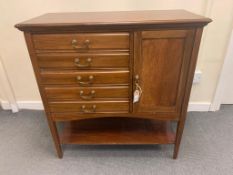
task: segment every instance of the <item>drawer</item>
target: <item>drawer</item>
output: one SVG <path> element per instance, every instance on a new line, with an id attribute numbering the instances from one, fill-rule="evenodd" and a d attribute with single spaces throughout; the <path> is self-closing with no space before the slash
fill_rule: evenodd
<path id="1" fill-rule="evenodd" d="M 125 68 L 129 67 L 129 54 L 127 53 L 121 53 L 101 54 L 97 54 L 73 53 L 61 53 L 59 54 L 55 53 L 47 54 L 49 53 L 39 54 L 37 55 L 38 63 L 40 68 L 53 68 L 74 69 L 83 69 L 108 68 L 106 69 L 113 68 Z"/>
<path id="2" fill-rule="evenodd" d="M 91 100 L 117 98 L 115 99 L 124 98 L 129 98 L 129 87 L 127 86 L 117 86 L 115 87 L 45 87 L 45 92 L 47 97 L 50 101 L 55 100 L 63 99 L 70 100 Z"/>
<path id="3" fill-rule="evenodd" d="M 128 85 L 129 83 L 129 72 L 130 71 L 127 70 L 123 71 L 42 71 L 41 74 L 41 80 L 42 84 L 55 84 L 66 85 L 71 84 L 81 86 L 103 85 Z"/>
<path id="4" fill-rule="evenodd" d="M 67 102 L 50 102 L 49 105 L 50 111 L 55 113 L 62 112 L 69 112 L 88 113 L 92 113 L 111 112 L 128 112 L 129 110 L 129 102 L 127 101 L 87 101 L 83 102 L 81 101 L 69 101 Z"/>
<path id="5" fill-rule="evenodd" d="M 33 41 L 35 49 L 40 50 L 46 49 L 49 50 L 75 50 L 102 49 L 129 49 L 129 33 L 80 33 L 76 34 L 34 34 L 33 37 Z"/>

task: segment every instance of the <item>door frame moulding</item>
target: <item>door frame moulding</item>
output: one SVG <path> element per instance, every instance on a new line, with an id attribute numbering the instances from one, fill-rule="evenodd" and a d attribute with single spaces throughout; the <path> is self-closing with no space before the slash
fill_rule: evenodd
<path id="1" fill-rule="evenodd" d="M 233 30 L 232 30 L 229 42 L 227 49 L 226 55 L 223 63 L 219 79 L 216 90 L 212 104 L 211 103 L 210 109 L 211 111 L 215 111 L 219 110 L 222 102 L 222 98 L 225 86 L 226 86 L 227 82 L 227 77 L 226 75 L 228 71 L 226 70 L 232 69 L 228 66 L 231 61 L 232 58 L 233 60 Z"/>
<path id="2" fill-rule="evenodd" d="M 2 108 L 6 110 L 10 110 L 14 113 L 18 112 L 19 110 L 15 97 L 14 92 L 8 77 L 7 72 L 4 66 L 3 61 L 0 55 L 0 77 L 1 89 L 6 99 L 0 99 L 0 104 Z"/>

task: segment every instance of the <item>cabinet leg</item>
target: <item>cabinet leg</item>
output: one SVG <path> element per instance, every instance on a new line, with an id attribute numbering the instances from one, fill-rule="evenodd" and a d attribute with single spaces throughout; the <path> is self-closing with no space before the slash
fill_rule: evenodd
<path id="1" fill-rule="evenodd" d="M 175 146 L 174 147 L 173 159 L 176 159 L 178 155 L 180 144 L 183 132 L 185 120 L 181 121 L 179 121 L 178 124 L 176 134 Z"/>
<path id="2" fill-rule="evenodd" d="M 63 156 L 63 152 L 62 150 L 59 136 L 56 124 L 57 123 L 53 121 L 49 121 L 49 125 L 50 129 L 53 139 L 57 153 L 57 156 L 60 158 L 64 157 Z"/>

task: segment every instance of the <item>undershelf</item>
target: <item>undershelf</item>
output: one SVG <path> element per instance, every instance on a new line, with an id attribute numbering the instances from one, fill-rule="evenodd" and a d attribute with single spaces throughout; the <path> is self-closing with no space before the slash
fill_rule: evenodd
<path id="1" fill-rule="evenodd" d="M 101 144 L 105 145 L 106 144 L 165 144 L 170 144 L 174 143 L 175 139 L 175 134 L 172 130 L 171 122 L 167 121 L 158 121 L 145 119 L 127 118 L 100 118 L 96 119 L 90 119 L 75 121 L 68 122 L 64 122 L 64 128 L 60 134 L 61 144 L 94 144 L 96 145 Z"/>

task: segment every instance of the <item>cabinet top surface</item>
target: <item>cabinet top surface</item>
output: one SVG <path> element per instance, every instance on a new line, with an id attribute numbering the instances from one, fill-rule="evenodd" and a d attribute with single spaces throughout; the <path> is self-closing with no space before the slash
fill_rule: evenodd
<path id="1" fill-rule="evenodd" d="M 204 25 L 212 21 L 211 19 L 183 10 L 155 10 L 151 11 L 126 11 L 104 12 L 86 12 L 52 13 L 48 13 L 32 19 L 23 22 L 15 25 L 15 27 L 21 30 L 25 30 L 30 28 L 43 27 L 60 27 L 91 26 L 95 26 L 118 25 L 128 25 L 151 24 L 177 24 L 194 23 L 192 24 L 198 23 Z"/>

